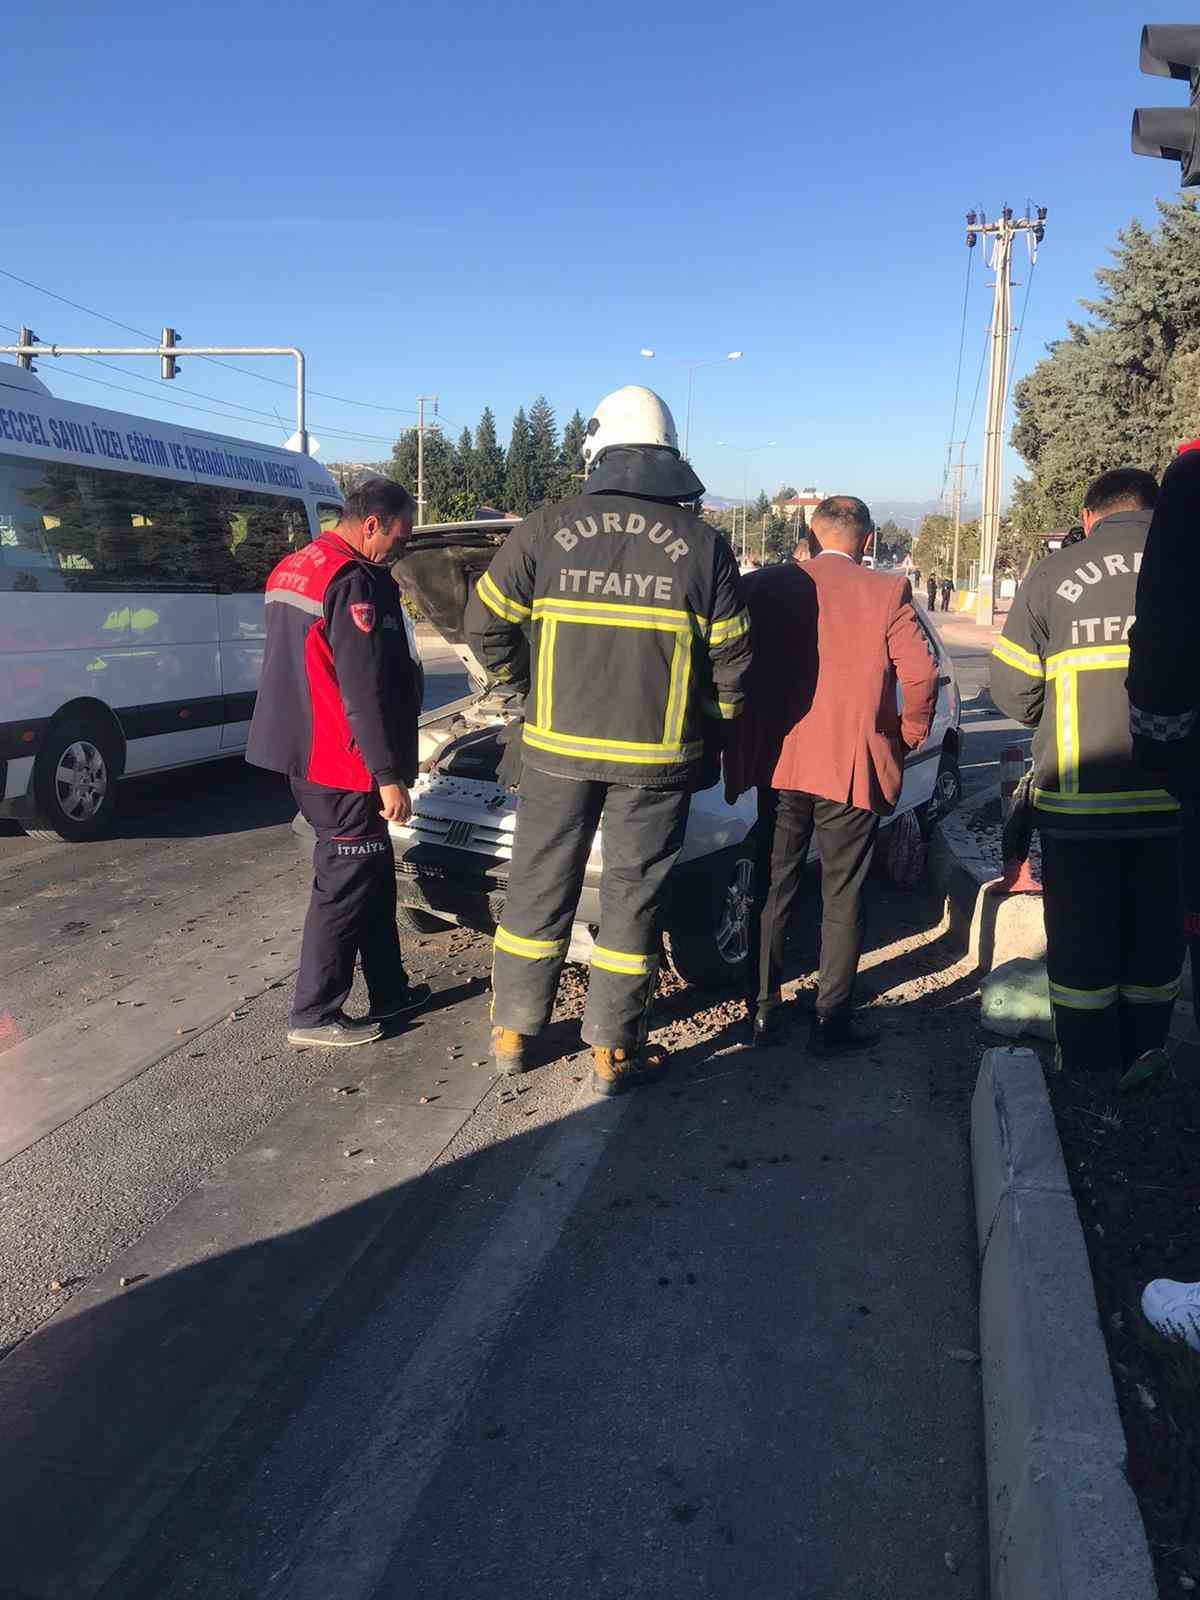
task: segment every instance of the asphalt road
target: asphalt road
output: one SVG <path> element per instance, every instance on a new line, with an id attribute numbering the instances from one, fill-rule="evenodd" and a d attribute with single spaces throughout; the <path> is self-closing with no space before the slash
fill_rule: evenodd
<path id="1" fill-rule="evenodd" d="M 131 788 L 113 838 L 84 850 L 0 840 L 0 1347 L 0 1598 L 317 1597 L 725 1596 L 975 1600 L 987 1592 L 966 1109 L 978 1056 L 970 977 L 954 964 L 922 897 L 878 892 L 864 990 L 882 1039 L 868 1055 L 823 1066 L 797 1051 L 746 1052 L 735 1008 L 668 984 L 657 1018 L 675 1065 L 665 1083 L 610 1104 L 591 1097 L 577 1030 L 581 979 L 571 975 L 537 1069 L 516 1085 L 495 1084 L 485 1063 L 487 942 L 456 932 L 409 944 L 410 963 L 437 991 L 429 1013 L 386 1044 L 346 1056 L 288 1051 L 281 1040 L 307 885 L 282 785 L 230 763 Z M 982 774 L 999 735 L 970 691 L 985 664 L 963 647 L 969 772 Z M 443 657 L 429 696 L 448 700 L 463 687 Z M 808 924 L 794 950 L 801 990 L 813 960 Z"/>

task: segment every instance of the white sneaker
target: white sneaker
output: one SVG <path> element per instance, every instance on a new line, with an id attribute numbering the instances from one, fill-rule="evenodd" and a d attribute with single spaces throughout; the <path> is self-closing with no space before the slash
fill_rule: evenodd
<path id="1" fill-rule="evenodd" d="M 1187 1283 L 1161 1278 L 1150 1282 L 1143 1292 L 1141 1304 L 1143 1314 L 1148 1322 L 1164 1336 L 1183 1340 L 1193 1349 L 1200 1351 L 1200 1283 Z"/>

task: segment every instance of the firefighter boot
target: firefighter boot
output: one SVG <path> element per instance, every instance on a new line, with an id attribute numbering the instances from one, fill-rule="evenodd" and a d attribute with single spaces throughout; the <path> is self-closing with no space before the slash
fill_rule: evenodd
<path id="1" fill-rule="evenodd" d="M 514 1030 L 498 1026 L 492 1026 L 490 1038 L 490 1054 L 496 1070 L 501 1076 L 516 1076 L 528 1070 L 525 1052 L 527 1038 Z"/>
<path id="2" fill-rule="evenodd" d="M 594 1046 L 592 1052 L 593 1063 L 592 1086 L 594 1092 L 606 1096 L 614 1096 L 633 1086 L 653 1081 L 662 1076 L 666 1068 L 666 1059 L 661 1051 L 647 1049 L 629 1050 L 617 1047 Z"/>

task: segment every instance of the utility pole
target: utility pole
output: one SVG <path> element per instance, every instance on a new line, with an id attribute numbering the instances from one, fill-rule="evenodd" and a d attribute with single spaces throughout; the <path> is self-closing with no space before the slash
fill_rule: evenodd
<path id="1" fill-rule="evenodd" d="M 998 544 L 1003 457 L 1003 438 L 1008 382 L 1009 349 L 1011 330 L 1011 264 L 1013 243 L 1017 233 L 1026 233 L 1031 265 L 1036 258 L 1036 248 L 1043 238 L 1047 208 L 1038 206 L 1035 217 L 1014 218 L 1012 207 L 1004 206 L 999 219 L 989 223 L 983 213 L 967 212 L 967 247 L 974 248 L 980 235 L 992 239 L 992 253 L 989 266 L 996 273 L 992 318 L 985 442 L 978 592 L 976 620 L 980 626 L 991 626 L 994 620 L 995 598 L 995 563 Z"/>
<path id="2" fill-rule="evenodd" d="M 424 470 L 424 433 L 425 429 L 424 408 L 426 403 L 432 403 L 434 407 L 434 415 L 437 416 L 438 397 L 433 395 L 422 395 L 417 397 L 418 403 L 418 471 L 417 494 L 417 525 L 423 525 L 425 521 Z"/>
<path id="3" fill-rule="evenodd" d="M 959 460 L 951 465 L 950 470 L 955 476 L 951 493 L 953 513 L 953 552 L 951 576 L 956 590 L 958 586 L 962 503 L 964 494 L 963 487 L 963 475 L 965 470 L 975 470 L 975 463 L 968 468 L 963 459 L 966 441 L 959 441 Z"/>

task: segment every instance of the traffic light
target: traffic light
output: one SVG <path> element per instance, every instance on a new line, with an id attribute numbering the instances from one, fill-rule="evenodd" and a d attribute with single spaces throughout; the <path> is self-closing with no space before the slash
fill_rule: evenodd
<path id="1" fill-rule="evenodd" d="M 174 355 L 162 354 L 160 358 L 160 374 L 163 379 L 172 380 L 177 376 L 178 362 Z M 179 335 L 176 329 L 168 327 L 163 327 L 161 343 L 163 347 L 174 347 L 179 341 Z"/>
<path id="2" fill-rule="evenodd" d="M 1181 164 L 1183 186 L 1200 185 L 1200 25 L 1149 24 L 1142 28 L 1139 67 L 1147 74 L 1183 80 L 1190 83 L 1190 103 L 1188 108 L 1139 108 L 1134 112 L 1131 141 L 1133 153 L 1176 160 Z"/>
<path id="3" fill-rule="evenodd" d="M 38 337 L 32 330 L 26 327 L 21 327 L 19 331 L 18 344 L 24 346 L 29 346 L 38 343 Z M 36 372 L 32 355 L 20 355 L 16 358 L 18 367 L 30 372 Z"/>

